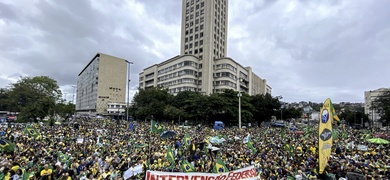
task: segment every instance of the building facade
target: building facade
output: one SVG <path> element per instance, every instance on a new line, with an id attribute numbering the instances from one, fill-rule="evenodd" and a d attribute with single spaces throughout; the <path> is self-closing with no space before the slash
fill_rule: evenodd
<path id="1" fill-rule="evenodd" d="M 139 88 L 159 87 L 168 88 L 170 93 L 175 94 L 181 91 L 194 91 L 206 94 L 217 93 L 222 92 L 226 89 L 232 89 L 238 91 L 245 92 L 251 95 L 271 93 L 271 89 L 266 80 L 261 78 L 252 72 L 252 67 L 244 67 L 231 58 L 226 57 L 227 53 L 227 32 L 228 10 L 228 0 L 182 0 L 181 46 L 180 55 L 176 56 L 161 63 L 146 68 L 140 73 Z"/>
<path id="2" fill-rule="evenodd" d="M 102 115 L 107 113 L 108 103 L 122 103 L 126 102 L 126 93 L 127 71 L 127 61 L 123 59 L 101 53 L 97 53 L 94 57 L 80 73 L 78 76 L 76 96 L 76 110 L 78 114 L 98 115 Z"/>
<path id="3" fill-rule="evenodd" d="M 376 127 L 380 127 L 381 125 L 381 123 L 379 121 L 381 117 L 376 111 L 376 110 L 372 108 L 372 102 L 376 100 L 375 99 L 381 96 L 382 92 L 389 90 L 389 88 L 380 88 L 378 89 L 369 91 L 365 91 L 364 93 L 365 101 L 364 110 L 366 115 L 367 114 L 368 115 L 371 122 L 373 122 L 373 126 Z"/>

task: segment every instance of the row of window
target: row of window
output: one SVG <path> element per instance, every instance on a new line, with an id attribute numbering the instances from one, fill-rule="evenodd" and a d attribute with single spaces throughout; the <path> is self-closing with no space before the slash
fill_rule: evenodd
<path id="1" fill-rule="evenodd" d="M 153 79 L 145 82 L 145 86 L 153 85 L 154 84 L 154 80 Z"/>
<path id="2" fill-rule="evenodd" d="M 198 63 L 191 61 L 184 61 L 179 63 L 178 63 L 163 69 L 158 71 L 158 75 L 166 73 L 177 69 L 178 68 L 180 68 L 186 66 L 191 66 L 196 68 L 198 67 Z"/>
<path id="3" fill-rule="evenodd" d="M 153 78 L 154 77 L 154 73 L 149 73 L 151 74 L 147 74 L 145 77 L 145 79 Z"/>
<path id="4" fill-rule="evenodd" d="M 194 79 L 190 78 L 182 78 L 184 79 L 180 79 L 167 82 L 159 84 L 158 86 L 161 87 L 167 87 L 179 84 L 199 84 L 197 85 L 201 84 L 201 80 Z"/>
<path id="5" fill-rule="evenodd" d="M 229 86 L 235 88 L 237 87 L 236 83 L 226 80 L 221 80 L 223 81 L 215 81 L 214 84 L 216 86 Z"/>
<path id="6" fill-rule="evenodd" d="M 229 72 L 217 72 L 219 73 L 214 73 L 214 78 L 225 77 L 232 78 L 230 79 L 237 80 L 237 76 Z"/>
<path id="7" fill-rule="evenodd" d="M 240 78 L 242 78 L 246 80 L 248 79 L 248 76 L 244 73 L 240 71 L 240 76 L 239 74 Z"/>
<path id="8" fill-rule="evenodd" d="M 204 8 L 204 0 L 200 1 L 201 0 L 196 0 L 196 5 L 199 5 L 199 1 L 202 8 L 203 6 Z M 187 9 L 190 5 L 190 4 L 189 0 L 187 0 L 186 5 Z M 191 6 L 193 6 L 195 2 L 194 0 L 191 0 Z"/>
<path id="9" fill-rule="evenodd" d="M 199 44 L 200 45 L 203 45 L 203 38 L 202 40 L 203 36 L 203 32 L 202 32 L 198 34 L 195 34 L 195 36 L 188 36 L 185 38 L 185 42 L 187 45 L 188 41 L 190 41 L 190 45 L 192 48 L 192 44 L 193 40 L 196 40 L 196 42 L 195 46 L 199 45 L 198 44 L 197 45 L 197 41 L 200 37 L 201 41 L 200 39 Z"/>
<path id="10" fill-rule="evenodd" d="M 189 91 L 200 92 L 201 90 L 201 88 L 187 87 L 177 87 L 179 88 L 175 88 L 169 89 L 169 91 L 171 94 L 176 93 L 183 91 Z"/>
<path id="11" fill-rule="evenodd" d="M 110 104 L 106 106 L 108 107 L 106 108 L 111 109 L 117 109 L 124 108 L 127 106 L 123 105 L 114 105 Z"/>
<path id="12" fill-rule="evenodd" d="M 230 64 L 225 63 L 223 64 L 219 64 L 215 65 L 215 68 L 218 69 L 229 69 L 233 71 L 233 72 L 237 72 L 237 68 L 236 68 Z"/>
<path id="13" fill-rule="evenodd" d="M 164 76 L 158 77 L 157 82 L 163 81 L 169 79 L 180 76 L 185 75 L 193 75 L 197 76 L 198 74 L 198 72 L 194 70 L 184 69 L 186 70 L 180 70 L 182 71 L 172 73 Z"/>

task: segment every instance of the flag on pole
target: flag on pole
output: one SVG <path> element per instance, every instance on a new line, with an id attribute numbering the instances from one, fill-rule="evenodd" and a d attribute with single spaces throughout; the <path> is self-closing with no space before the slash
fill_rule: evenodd
<path id="1" fill-rule="evenodd" d="M 333 140 L 337 140 L 339 135 L 338 131 L 334 129 L 332 129 L 332 136 Z"/>
<path id="2" fill-rule="evenodd" d="M 174 163 L 175 162 L 173 152 L 170 146 L 169 145 L 166 156 L 167 159 L 170 163 Z"/>
<path id="3" fill-rule="evenodd" d="M 339 117 L 337 115 L 333 105 L 331 101 L 330 102 L 330 109 L 334 120 L 339 121 L 340 121 Z"/>
<path id="4" fill-rule="evenodd" d="M 281 135 L 284 140 L 286 137 L 285 133 L 285 129 L 283 128 L 282 127 Z"/>
<path id="5" fill-rule="evenodd" d="M 4 139 L 0 139 L 0 148 L 2 151 L 6 151 L 13 152 L 15 149 L 16 145 L 8 140 Z"/>
<path id="6" fill-rule="evenodd" d="M 181 163 L 182 170 L 185 172 L 194 172 L 196 171 L 194 166 L 186 160 L 182 160 Z"/>
<path id="7" fill-rule="evenodd" d="M 252 135 L 248 134 L 247 139 L 247 146 L 251 151 L 252 153 L 256 153 L 257 151 L 255 147 L 254 149 L 253 143 L 253 139 L 252 141 L 251 136 Z"/>
<path id="8" fill-rule="evenodd" d="M 63 153 L 59 151 L 58 153 L 59 157 L 58 155 L 60 161 L 62 162 L 66 162 L 69 158 L 67 154 L 63 154 Z"/>
<path id="9" fill-rule="evenodd" d="M 36 128 L 32 126 L 28 125 L 27 125 L 24 131 L 25 134 L 29 134 L 28 135 L 33 137 L 36 138 L 40 135 Z"/>
<path id="10" fill-rule="evenodd" d="M 219 156 L 218 158 L 215 165 L 213 169 L 213 173 L 220 173 L 220 174 L 229 172 L 228 168 L 226 167 L 224 162 L 223 161 Z"/>
<path id="11" fill-rule="evenodd" d="M 319 173 L 321 174 L 323 173 L 325 168 L 328 164 L 328 161 L 330 157 L 332 145 L 333 138 L 332 137 L 332 125 L 334 114 L 333 116 L 332 109 L 332 104 L 330 98 L 328 98 L 324 103 L 323 107 L 321 108 L 319 126 L 318 140 L 319 142 Z"/>
<path id="12" fill-rule="evenodd" d="M 158 124 L 155 120 L 151 120 L 151 132 L 161 133 L 165 131 L 164 127 Z"/>
<path id="13" fill-rule="evenodd" d="M 189 147 L 191 143 L 191 139 L 189 135 L 190 134 L 186 134 L 184 138 L 184 143 L 186 147 Z"/>

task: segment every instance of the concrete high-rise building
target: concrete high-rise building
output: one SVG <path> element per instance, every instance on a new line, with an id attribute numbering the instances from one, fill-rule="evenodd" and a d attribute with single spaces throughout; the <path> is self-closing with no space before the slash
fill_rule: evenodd
<path id="1" fill-rule="evenodd" d="M 180 55 L 176 56 L 161 63 L 146 68 L 140 73 L 139 88 L 160 87 L 168 88 L 170 93 L 176 94 L 181 91 L 194 91 L 206 94 L 217 93 L 222 92 L 226 89 L 232 89 L 237 91 L 246 92 L 251 95 L 271 93 L 271 87 L 267 84 L 266 80 L 261 78 L 252 72 L 252 68 L 243 66 L 231 58 L 226 57 L 227 53 L 227 44 L 228 0 L 182 0 L 181 46 Z"/>
<path id="2" fill-rule="evenodd" d="M 188 54 L 195 55 L 199 60 L 199 66 L 203 76 L 199 78 L 202 82 L 201 87 L 202 91 L 208 92 L 212 92 L 213 86 L 213 81 L 208 80 L 213 76 L 214 68 L 214 61 L 219 58 L 226 57 L 227 48 L 227 44 L 228 0 L 182 0 L 182 13 L 181 36 L 181 54 Z"/>
<path id="3" fill-rule="evenodd" d="M 123 59 L 101 53 L 97 53 L 82 71 L 78 75 L 76 99 L 76 110 L 78 114 L 91 115 L 102 115 L 107 113 L 108 103 L 122 103 L 122 104 L 126 102 L 126 94 L 127 72 L 127 61 Z"/>
<path id="4" fill-rule="evenodd" d="M 378 89 L 369 91 L 365 91 L 364 93 L 365 99 L 365 103 L 364 108 L 365 114 L 368 114 L 370 120 L 373 124 L 374 127 L 378 127 L 382 125 L 381 124 L 379 121 L 381 117 L 372 106 L 372 102 L 379 97 L 380 97 L 383 92 L 389 90 L 389 88 L 380 88 Z"/>

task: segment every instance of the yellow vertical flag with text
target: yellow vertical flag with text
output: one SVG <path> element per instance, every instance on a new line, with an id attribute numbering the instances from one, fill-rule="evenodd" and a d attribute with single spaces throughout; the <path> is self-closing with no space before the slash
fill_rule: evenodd
<path id="1" fill-rule="evenodd" d="M 331 100 L 328 98 L 324 103 L 323 107 L 321 108 L 319 126 L 319 173 L 322 174 L 324 170 L 328 163 L 328 162 L 331 152 L 333 138 L 332 140 L 332 121 L 333 123 L 332 105 Z"/>

